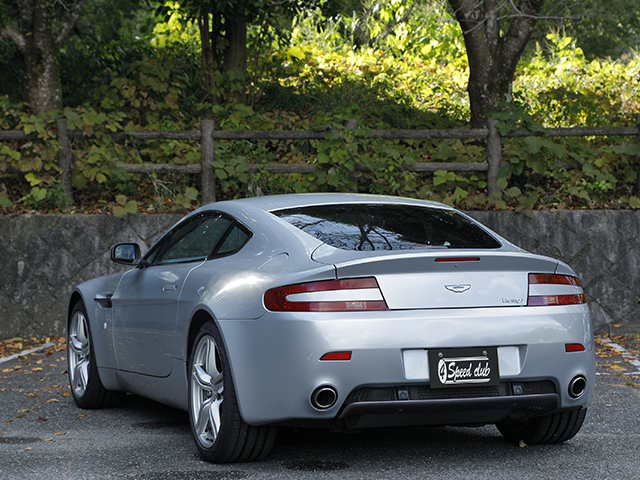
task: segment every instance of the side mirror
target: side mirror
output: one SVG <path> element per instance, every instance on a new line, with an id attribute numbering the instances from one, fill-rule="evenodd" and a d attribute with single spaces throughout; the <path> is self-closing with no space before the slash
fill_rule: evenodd
<path id="1" fill-rule="evenodd" d="M 141 251 L 139 245 L 135 243 L 120 243 L 112 246 L 110 255 L 112 260 L 116 263 L 132 266 L 135 266 L 139 264 L 141 260 Z"/>

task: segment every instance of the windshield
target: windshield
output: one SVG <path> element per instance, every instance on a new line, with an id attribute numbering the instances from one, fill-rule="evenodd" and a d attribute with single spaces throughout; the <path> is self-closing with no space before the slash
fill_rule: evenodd
<path id="1" fill-rule="evenodd" d="M 312 236 L 331 246 L 345 250 L 365 251 L 382 250 L 405 250 L 435 248 L 478 249 L 499 248 L 501 244 L 474 223 L 455 211 L 416 206 L 379 204 L 341 204 L 303 207 L 273 211 L 272 213 Z"/>

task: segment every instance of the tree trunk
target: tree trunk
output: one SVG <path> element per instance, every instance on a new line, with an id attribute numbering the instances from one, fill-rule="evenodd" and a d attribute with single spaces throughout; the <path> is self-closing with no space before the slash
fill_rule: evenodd
<path id="1" fill-rule="evenodd" d="M 23 93 L 25 101 L 31 106 L 32 113 L 37 114 L 47 113 L 58 110 L 62 110 L 62 88 L 58 60 L 58 51 L 53 44 L 52 36 L 48 25 L 36 25 L 34 29 L 34 35 L 27 37 L 26 47 L 22 55 L 24 68 L 23 73 Z"/>
<path id="2" fill-rule="evenodd" d="M 448 0 L 462 29 L 467 50 L 470 72 L 468 88 L 471 110 L 471 128 L 482 128 L 486 126 L 487 114 L 496 108 L 499 102 L 512 101 L 512 81 L 518 61 L 533 31 L 544 0 L 520 0 L 517 5 L 512 1 L 505 11 L 501 10 L 501 2 L 494 0 Z"/>
<path id="3" fill-rule="evenodd" d="M 246 22 L 225 18 L 226 46 L 224 53 L 223 70 L 230 81 L 231 89 L 231 94 L 238 103 L 246 103 L 246 84 L 245 86 L 247 67 L 247 29 Z"/>
<path id="4" fill-rule="evenodd" d="M 210 29 L 209 13 L 205 11 L 202 16 L 198 19 L 198 24 L 200 32 L 201 46 L 202 52 L 203 70 L 207 91 L 211 93 L 212 97 L 212 103 L 217 104 L 217 96 L 215 92 L 215 75 L 218 67 L 214 47 L 215 38 L 214 38 Z"/>
<path id="5" fill-rule="evenodd" d="M 62 91 L 58 61 L 59 51 L 62 44 L 68 37 L 79 16 L 84 0 L 77 0 L 71 8 L 56 0 L 14 0 L 9 2 L 9 8 L 13 9 L 16 28 L 6 25 L 0 30 L 0 38 L 9 39 L 15 43 L 21 55 L 23 67 L 23 77 L 24 99 L 31 107 L 32 113 L 39 114 L 62 109 Z M 60 19 L 59 26 L 54 33 L 53 25 L 56 14 Z"/>

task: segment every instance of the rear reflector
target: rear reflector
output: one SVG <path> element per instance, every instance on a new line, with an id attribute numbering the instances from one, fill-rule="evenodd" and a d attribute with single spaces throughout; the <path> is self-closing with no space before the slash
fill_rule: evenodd
<path id="1" fill-rule="evenodd" d="M 319 360 L 326 361 L 324 360 L 345 361 L 350 360 L 352 352 L 350 351 L 346 351 L 344 352 L 333 352 L 324 354 Z"/>
<path id="2" fill-rule="evenodd" d="M 535 296 L 529 297 L 528 305 L 532 306 L 566 305 L 580 304 L 587 303 L 583 294 L 578 294 L 576 295 L 553 295 Z"/>
<path id="3" fill-rule="evenodd" d="M 349 279 L 304 283 L 280 287 L 268 290 L 264 296 L 264 303 L 266 308 L 271 311 L 285 311 L 296 312 L 319 311 L 329 312 L 344 311 L 373 311 L 388 310 L 376 280 L 373 276 L 367 278 Z"/>
<path id="4" fill-rule="evenodd" d="M 528 306 L 572 305 L 587 303 L 579 279 L 573 276 L 566 275 L 546 274 L 529 274 L 528 278 L 529 287 Z"/>
<path id="5" fill-rule="evenodd" d="M 565 352 L 572 352 L 585 351 L 585 347 L 581 344 L 565 344 Z"/>

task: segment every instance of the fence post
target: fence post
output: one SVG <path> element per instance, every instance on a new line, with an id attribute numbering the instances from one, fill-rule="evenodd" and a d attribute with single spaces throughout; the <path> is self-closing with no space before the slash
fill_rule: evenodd
<path id="1" fill-rule="evenodd" d="M 487 182 L 488 186 L 488 192 L 489 196 L 495 193 L 499 193 L 500 190 L 497 184 L 498 176 L 498 172 L 500 168 L 502 150 L 501 137 L 496 127 L 498 120 L 493 118 L 488 118 L 487 123 L 488 132 L 487 139 L 487 152 L 488 174 Z"/>
<path id="2" fill-rule="evenodd" d="M 637 142 L 639 149 L 640 147 L 640 116 L 639 114 L 636 120 L 636 126 L 638 130 L 638 132 L 636 136 L 636 144 Z M 636 192 L 639 197 L 640 195 L 640 176 L 637 180 L 636 188 Z"/>
<path id="3" fill-rule="evenodd" d="M 66 119 L 60 119 L 56 120 L 57 138 L 60 147 L 58 151 L 58 162 L 61 173 L 61 183 L 63 187 L 63 194 L 69 205 L 73 204 L 72 168 L 72 152 L 67 128 Z"/>
<path id="4" fill-rule="evenodd" d="M 216 190 L 214 170 L 212 164 L 214 160 L 215 149 L 213 132 L 214 132 L 214 120 L 201 120 L 201 156 L 202 174 L 201 197 L 203 205 L 216 201 Z"/>

